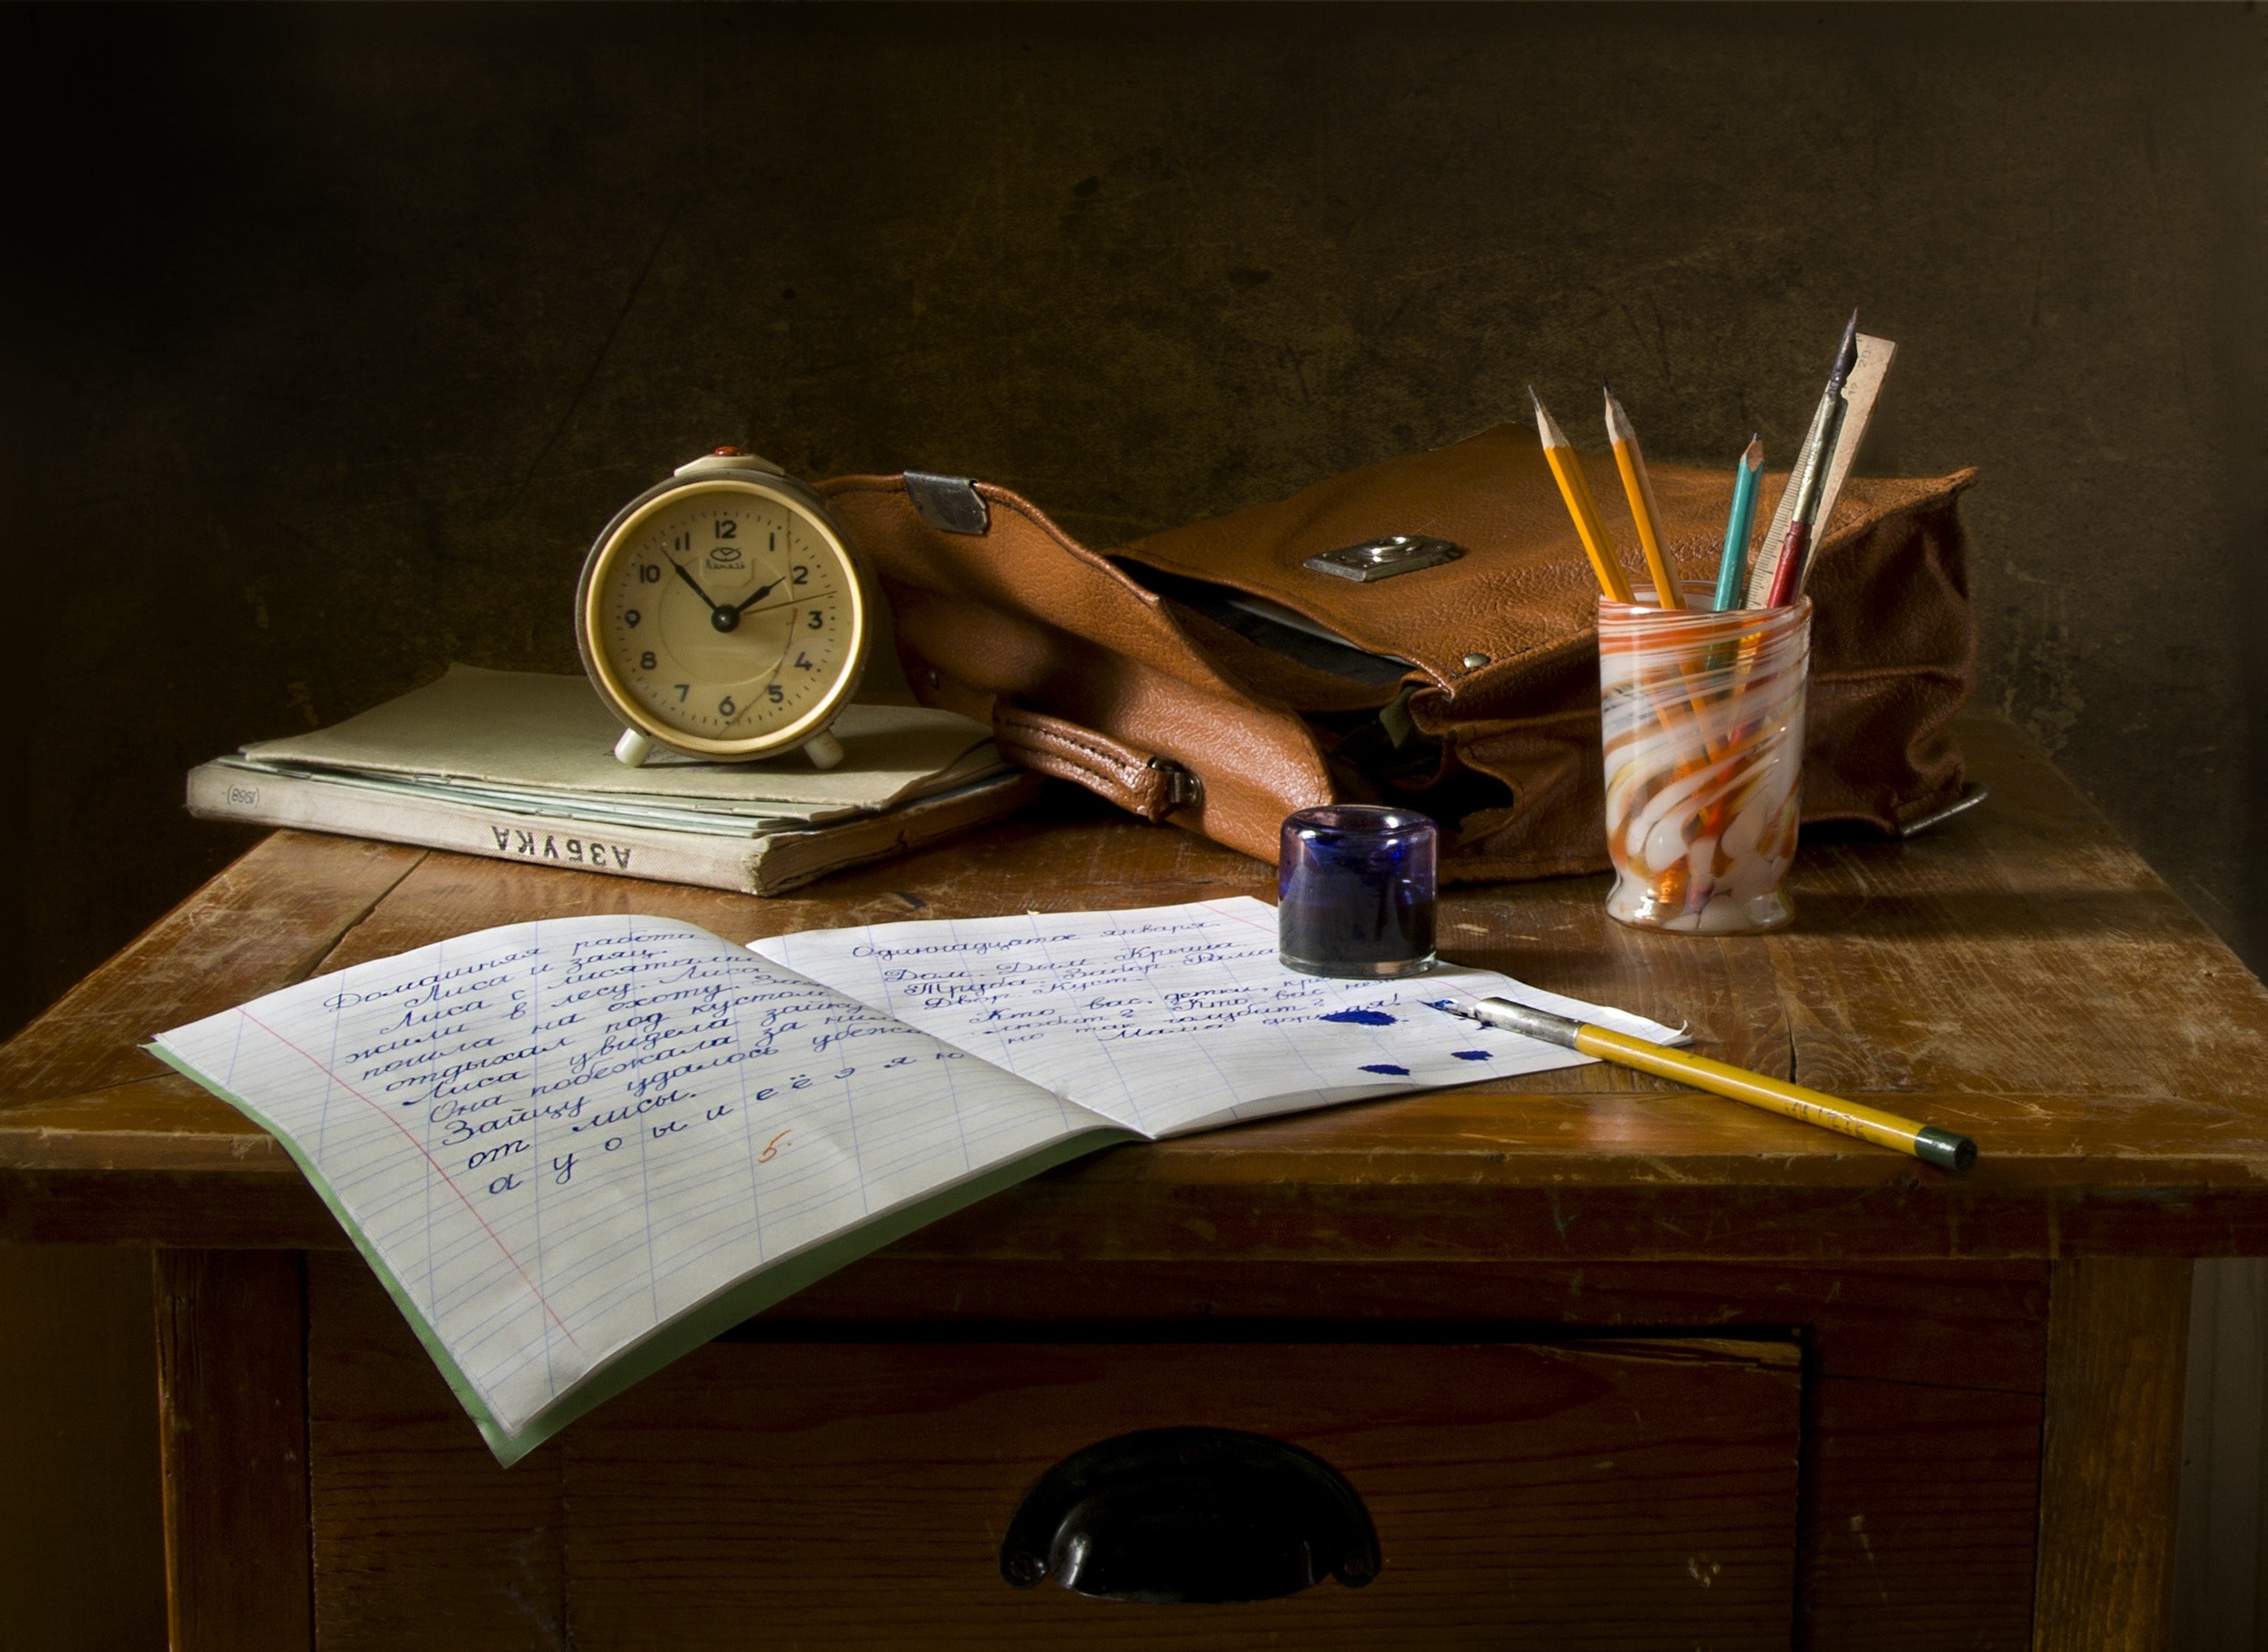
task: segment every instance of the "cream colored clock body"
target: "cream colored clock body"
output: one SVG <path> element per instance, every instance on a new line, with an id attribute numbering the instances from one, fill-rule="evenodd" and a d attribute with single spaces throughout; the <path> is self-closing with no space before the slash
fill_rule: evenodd
<path id="1" fill-rule="evenodd" d="M 627 731 L 615 754 L 626 763 L 642 763 L 656 746 L 714 761 L 766 757 L 800 746 L 817 767 L 832 767 L 843 753 L 827 728 L 856 691 L 869 630 L 869 600 L 856 561 L 816 495 L 761 458 L 722 450 L 680 468 L 671 479 L 630 502 L 603 531 L 585 562 L 576 601 L 578 639 L 591 681 Z"/>

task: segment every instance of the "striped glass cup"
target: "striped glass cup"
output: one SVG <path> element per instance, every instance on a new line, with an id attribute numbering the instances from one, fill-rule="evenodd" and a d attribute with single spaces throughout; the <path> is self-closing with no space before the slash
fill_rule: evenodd
<path id="1" fill-rule="evenodd" d="M 1648 587 L 1630 605 L 1601 598 L 1598 611 L 1608 849 L 1617 879 L 1606 906 L 1610 917 L 1637 927 L 1699 934 L 1756 934 L 1781 927 L 1793 917 L 1785 882 L 1796 849 L 1811 606 L 1807 597 L 1778 608 L 1661 610 Z M 1711 601 L 1709 586 L 1685 586 L 1689 605 Z"/>

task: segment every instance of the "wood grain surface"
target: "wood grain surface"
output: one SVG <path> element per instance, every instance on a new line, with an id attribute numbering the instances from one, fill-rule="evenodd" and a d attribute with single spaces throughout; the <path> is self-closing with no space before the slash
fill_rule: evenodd
<path id="1" fill-rule="evenodd" d="M 1797 1508 L 1799 1348 L 1785 1338 L 1634 1336 L 1528 1344 L 1468 1326 L 1460 1342 L 750 1341 L 713 1344 L 637 1387 L 510 1471 L 497 1468 L 374 1286 L 345 1259 L 316 1260 L 311 1356 L 318 1642 L 326 1648 L 684 1647 L 791 1646 L 1470 1646 L 1526 1634 L 1566 1647 L 1656 1647 L 1665 1634 L 1714 1647 L 1785 1647 L 1791 1632 Z M 1369 1506 L 1387 1561 L 1379 1581 L 1358 1592 L 1330 1582 L 1284 1601 L 1233 1608 L 1142 1608 L 1086 1601 L 1054 1586 L 1011 1591 L 997 1574 L 997 1545 L 1018 1500 L 1046 1467 L 1078 1448 L 1135 1429 L 1193 1423 L 1263 1432 L 1318 1453 L 1345 1475 Z"/>
<path id="2" fill-rule="evenodd" d="M 85 1094 L 149 1076 L 159 1068 L 137 1047 L 151 1035 L 316 973 L 340 936 L 354 928 L 424 856 L 423 850 L 348 839 L 309 840 L 294 833 L 266 838 L 182 903 L 0 1048 L 0 1095 L 8 1100 Z"/>
<path id="3" fill-rule="evenodd" d="M 2051 1286 L 2035 1652 L 2162 1652 L 2169 1625 L 2189 1305 L 2189 1263 L 2171 1258 L 2081 1258 L 2057 1263 Z"/>
<path id="4" fill-rule="evenodd" d="M 172 1652 L 242 1652 L 243 1648 L 305 1647 L 311 1639 L 313 1603 L 308 1550 L 309 1506 L 301 1258 L 285 1252 L 160 1251 L 155 1253 L 155 1303 L 163 1506 L 167 1573 L 168 1639 Z"/>
<path id="5" fill-rule="evenodd" d="M 2020 1649 L 2030 1644 L 2032 1585 L 2037 1567 L 2042 1400 L 2039 1394 L 1967 1385 L 1954 1364 L 1936 1384 L 1824 1377 L 1807 1383 L 1805 1421 L 1805 1504 L 1799 1605 L 1805 1636 L 1796 1645 L 1826 1652 L 1926 1647 Z"/>
<path id="6" fill-rule="evenodd" d="M 1270 1360 L 1365 1338 L 1406 1353 L 1482 1330 L 1493 1339 L 1683 1336 L 1796 1340 L 1804 1359 L 1800 1516 L 1791 1555 L 1796 1644 L 1848 1652 L 1895 1652 L 1940 1640 L 1970 1652 L 2020 1652 L 2030 1644 L 2047 1274 L 2040 1264 L 1905 1264 L 1895 1268 L 1403 1265 L 1348 1271 L 1258 1263 L 1213 1271 L 1159 1265 L 948 1265 L 874 1259 L 753 1322 L 722 1346 L 894 1346 L 897 1369 L 972 1347 L 1069 1342 L 1116 1347 L 1201 1346 L 1231 1367 L 1256 1346 Z M 616 1401 L 509 1471 L 497 1468 L 372 1276 L 351 1256 L 309 1258 L 310 1393 L 317 1611 L 326 1644 L 420 1644 L 427 1596 L 451 1601 L 453 1645 L 475 1648 L 564 1645 L 573 1467 L 585 1439 L 615 1425 Z M 836 1374 L 797 1404 L 848 1406 L 850 1392 Z M 614 1434 L 605 1447 L 626 1478 L 638 1449 Z"/>
<path id="7" fill-rule="evenodd" d="M 1693 1025 L 1699 1049 L 1974 1133 L 1984 1157 L 1958 1181 L 1888 1153 L 1603 1065 L 1274 1121 L 1171 1143 L 1118 1149 L 1000 1196 L 912 1241 L 933 1255 L 1216 1261 L 1224 1257 L 1667 1259 L 2041 1258 L 2086 1253 L 2242 1254 L 2268 1245 L 2268 994 L 2006 723 L 1973 713 L 1962 732 L 1991 802 L 1912 843 L 1814 840 L 1797 863 L 1798 924 L 1761 940 L 1642 935 L 1603 918 L 1599 879 L 1454 890 L 1443 904 L 1444 951 L 1547 985 Z M 1144 827 L 1061 796 L 1000 829 L 769 901 L 286 833 L 269 840 L 0 1052 L 0 1231 L 11 1237 L 330 1245 L 338 1235 L 270 1139 L 131 1046 L 150 1033 L 299 976 L 512 918 L 629 909 L 689 918 L 729 937 L 894 918 L 1157 903 L 1268 890 L 1271 869 L 1174 830 Z"/>
<path id="8" fill-rule="evenodd" d="M 322 1647 L 446 1647 L 451 1652 L 522 1652 L 567 1647 L 559 1446 L 548 1443 L 508 1470 L 501 1469 L 371 1273 L 352 1255 L 308 1258 L 307 1430 L 310 1447 L 316 1643 Z"/>
<path id="9" fill-rule="evenodd" d="M 1366 1324 L 1377 1334 L 1417 1337 L 1439 1323 L 1489 1319 L 1547 1328 L 1705 1327 L 1724 1335 L 1771 1329 L 1800 1336 L 1806 1355 L 1804 1493 L 1797 1645 L 1850 1652 L 1888 1652 L 1930 1642 L 2014 1652 L 2030 1645 L 2048 1271 L 2041 1263 L 1934 1263 L 1881 1266 L 1386 1264 L 1341 1270 L 1278 1262 L 1209 1269 L 1183 1265 L 963 1263 L 882 1256 L 831 1278 L 742 1328 L 740 1336 L 803 1336 L 826 1326 L 914 1325 L 937 1336 L 1079 1327 L 1087 1336 L 1169 1335 L 1207 1325 L 1241 1337 L 1330 1336 Z"/>

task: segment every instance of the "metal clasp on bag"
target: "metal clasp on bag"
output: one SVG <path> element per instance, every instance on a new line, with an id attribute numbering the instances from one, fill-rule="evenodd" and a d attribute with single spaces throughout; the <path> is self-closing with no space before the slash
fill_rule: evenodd
<path id="1" fill-rule="evenodd" d="M 1317 573 L 1368 584 L 1453 561 L 1466 554 L 1463 548 L 1450 542 L 1427 535 L 1394 534 L 1306 558 L 1301 566 Z"/>
<path id="2" fill-rule="evenodd" d="M 1172 759 L 1152 756 L 1146 766 L 1163 776 L 1167 786 L 1167 810 L 1201 805 L 1204 798 L 1203 781 L 1197 774 Z"/>

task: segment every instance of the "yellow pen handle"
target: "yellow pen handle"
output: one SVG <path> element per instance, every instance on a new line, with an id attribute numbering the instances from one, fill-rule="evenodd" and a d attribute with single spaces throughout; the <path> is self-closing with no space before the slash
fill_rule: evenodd
<path id="1" fill-rule="evenodd" d="M 1977 1155 L 1974 1141 L 1881 1110 L 1749 1071 L 1708 1057 L 1669 1048 L 1589 1024 L 1578 1024 L 1573 1044 L 1578 1051 L 1773 1111 L 1814 1125 L 1909 1153 L 1949 1170 L 1966 1170 Z"/>
<path id="2" fill-rule="evenodd" d="M 1434 1007 L 1503 1030 L 1646 1072 L 1907 1153 L 1948 1171 L 1965 1172 L 1974 1162 L 1978 1152 L 1972 1139 L 1879 1110 L 1500 997 L 1491 996 L 1466 1003 L 1441 1001 Z"/>

